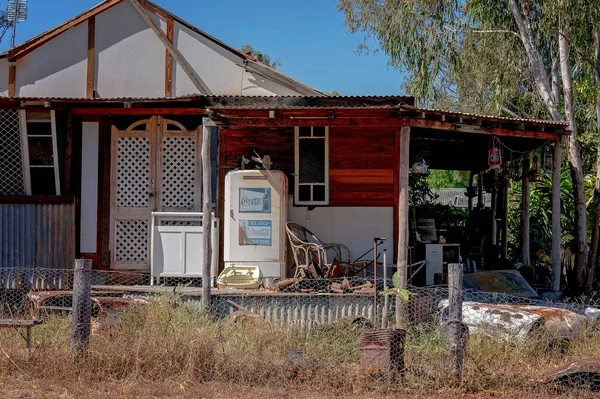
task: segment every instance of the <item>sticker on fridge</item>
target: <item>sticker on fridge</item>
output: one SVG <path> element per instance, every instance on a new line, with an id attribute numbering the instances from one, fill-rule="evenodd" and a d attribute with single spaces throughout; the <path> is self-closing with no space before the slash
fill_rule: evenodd
<path id="1" fill-rule="evenodd" d="M 271 220 L 239 220 L 239 245 L 247 245 L 270 246 L 272 245 L 272 224 Z"/>
<path id="2" fill-rule="evenodd" d="M 239 188 L 239 213 L 271 213 L 271 188 Z"/>

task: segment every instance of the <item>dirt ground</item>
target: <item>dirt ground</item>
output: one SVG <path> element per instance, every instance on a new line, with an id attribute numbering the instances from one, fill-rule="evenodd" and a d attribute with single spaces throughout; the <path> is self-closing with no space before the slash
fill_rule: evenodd
<path id="1" fill-rule="evenodd" d="M 348 399 L 393 398 L 443 398 L 454 399 L 521 398 L 525 399 L 558 398 L 600 398 L 600 393 L 574 390 L 559 392 L 535 386 L 519 390 L 498 390 L 469 393 L 460 388 L 439 390 L 434 392 L 421 392 L 399 388 L 397 389 L 373 392 L 357 392 L 353 394 L 346 393 L 338 395 L 302 387 L 267 387 L 235 386 L 234 384 L 210 383 L 199 384 L 187 382 L 137 382 L 109 381 L 98 383 L 63 381 L 48 381 L 24 376 L 18 377 L 0 374 L 0 397 L 13 399 L 28 398 L 54 399 L 58 398 L 63 399 L 89 398 L 96 399 L 147 398 L 171 398 L 175 399 L 200 398 L 232 399 L 237 398 L 257 399 L 272 398 L 284 399 L 291 398 L 305 399 L 343 397 Z"/>

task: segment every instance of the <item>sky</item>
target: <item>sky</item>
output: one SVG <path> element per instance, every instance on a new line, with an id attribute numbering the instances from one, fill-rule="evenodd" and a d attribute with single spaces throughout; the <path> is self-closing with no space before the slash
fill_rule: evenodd
<path id="1" fill-rule="evenodd" d="M 356 49 L 363 39 L 362 35 L 350 35 L 344 25 L 344 15 L 336 9 L 336 0 L 220 0 L 216 1 L 198 0 L 155 0 L 154 2 L 211 35 L 231 46 L 239 49 L 243 44 L 250 44 L 256 49 L 282 62 L 281 71 L 313 87 L 326 92 L 337 91 L 344 95 L 393 95 L 404 94 L 402 73 L 387 67 L 387 58 L 380 52 L 367 55 L 357 54 Z M 100 2 L 100 0 L 28 0 L 28 19 L 18 25 L 16 43 L 20 43 L 61 23 Z M 0 45 L 2 51 L 10 46 L 10 32 L 6 32 Z M 6 8 L 6 0 L 0 0 L 0 7 Z"/>

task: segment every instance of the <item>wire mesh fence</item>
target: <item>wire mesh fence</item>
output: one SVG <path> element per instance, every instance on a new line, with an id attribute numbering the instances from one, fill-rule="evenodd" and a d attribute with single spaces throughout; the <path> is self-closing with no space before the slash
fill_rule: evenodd
<path id="1" fill-rule="evenodd" d="M 205 378 L 251 378 L 248 370 L 241 368 L 244 363 L 291 384 L 332 384 L 331 373 L 342 383 L 354 384 L 348 376 L 359 381 L 416 388 L 421 387 L 438 388 L 459 382 L 472 389 L 526 385 L 550 377 L 553 383 L 595 390 L 600 389 L 600 362 L 577 363 L 569 369 L 555 371 L 555 365 L 600 356 L 600 337 L 598 333 L 600 309 L 582 304 L 549 301 L 467 289 L 460 289 L 460 317 L 456 319 L 449 286 L 408 287 L 408 297 L 390 289 L 393 281 L 374 277 L 284 281 L 270 288 L 244 290 L 227 287 L 213 288 L 209 312 L 202 309 L 201 278 L 163 279 L 160 285 L 152 285 L 149 276 L 143 274 L 85 270 L 90 286 L 87 302 L 91 319 L 89 345 L 95 349 L 92 356 L 103 356 L 103 362 L 121 362 L 137 373 L 149 370 L 155 356 L 184 356 L 176 361 L 180 368 L 192 367 Z M 9 328 L 1 332 L 0 344 L 18 349 L 21 336 L 16 333 L 28 319 L 42 322 L 27 329 L 34 356 L 68 346 L 66 340 L 73 332 L 75 307 L 83 305 L 73 297 L 77 287 L 77 272 L 70 270 L 30 269 L 0 269 L 0 320 Z M 460 351 L 461 374 L 456 373 L 457 357 Z M 235 367 L 226 362 L 233 357 L 237 358 Z M 140 339 L 144 348 L 139 354 Z"/>

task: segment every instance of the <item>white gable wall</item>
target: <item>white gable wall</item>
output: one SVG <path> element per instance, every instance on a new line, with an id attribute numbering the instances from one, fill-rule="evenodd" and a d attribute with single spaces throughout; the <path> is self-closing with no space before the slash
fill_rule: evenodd
<path id="1" fill-rule="evenodd" d="M 243 69 L 236 64 L 242 64 L 242 59 L 201 35 L 176 21 L 175 21 L 173 42 L 176 47 L 188 61 L 191 66 L 206 84 L 213 94 L 240 95 Z M 180 96 L 199 92 L 179 64 L 174 69 L 173 78 L 175 85 L 175 95 Z"/>
<path id="2" fill-rule="evenodd" d="M 88 26 L 86 21 L 49 41 L 25 56 L 17 60 L 16 66 L 17 70 L 15 81 L 15 95 L 23 97 L 50 97 L 54 96 L 75 97 L 85 97 L 86 91 L 87 49 L 87 34 Z"/>
<path id="3" fill-rule="evenodd" d="M 165 47 L 152 30 L 129 2 L 126 1 L 96 16 L 96 39 L 95 43 L 97 62 L 97 92 L 101 98 L 128 97 L 164 97 L 165 66 Z M 153 14 L 149 14 L 156 24 L 161 24 L 161 20 Z M 84 38 L 87 44 L 87 33 Z"/>
<path id="4" fill-rule="evenodd" d="M 99 98 L 132 97 L 163 97 L 165 93 L 165 46 L 129 2 L 125 1 L 95 16 L 95 88 Z M 81 98 L 86 97 L 88 23 L 84 22 L 64 32 L 17 60 L 15 96 L 28 97 L 68 97 Z M 245 70 L 243 58 L 183 24 L 174 21 L 174 44 L 214 95 L 298 95 L 299 93 L 281 84 Z M 200 90 L 195 87 L 180 65 L 174 61 L 172 96 L 198 94 Z M 8 95 L 8 60 L 3 58 L 0 62 L 0 96 Z M 152 13 L 146 12 L 165 33 L 166 22 Z"/>

